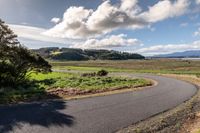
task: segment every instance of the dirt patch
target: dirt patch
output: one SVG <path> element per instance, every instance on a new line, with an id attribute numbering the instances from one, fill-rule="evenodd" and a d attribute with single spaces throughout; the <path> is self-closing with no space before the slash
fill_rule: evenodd
<path id="1" fill-rule="evenodd" d="M 183 125 L 180 131 L 178 132 L 180 133 L 184 132 L 193 133 L 199 133 L 200 131 L 200 113 L 199 112 L 195 114 L 195 118 L 190 120 L 187 120 Z"/>
<path id="2" fill-rule="evenodd" d="M 198 90 L 197 94 L 194 96 L 188 101 L 171 110 L 167 111 L 155 116 L 145 120 L 137 123 L 126 128 L 122 129 L 119 131 L 116 132 L 119 133 L 166 133 L 188 133 L 191 131 L 189 130 L 188 132 L 189 126 L 187 125 L 193 125 L 192 123 L 195 123 L 195 127 L 199 127 L 198 126 L 197 122 L 199 118 L 200 119 L 197 115 L 200 110 L 200 91 Z M 182 80 L 189 81 L 187 82 L 195 83 L 199 85 L 198 79 L 195 77 L 187 77 L 186 75 L 182 76 L 174 75 L 164 75 L 164 76 L 176 78 Z M 194 126 L 190 128 L 193 130 L 194 128 Z M 192 124 L 185 124 L 187 123 L 191 123 Z"/>

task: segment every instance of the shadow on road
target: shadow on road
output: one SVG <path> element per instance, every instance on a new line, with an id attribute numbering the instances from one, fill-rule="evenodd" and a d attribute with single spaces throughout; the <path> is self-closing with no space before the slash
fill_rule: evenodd
<path id="1" fill-rule="evenodd" d="M 57 126 L 72 126 L 74 123 L 74 117 L 63 113 L 58 110 L 61 110 L 67 108 L 66 102 L 60 101 L 51 101 L 42 103 L 25 104 L 8 106 L 0 106 L 0 133 L 5 133 L 11 131 L 16 127 L 21 127 L 21 123 L 25 124 L 36 125 L 42 126 L 47 128 L 54 125 Z"/>

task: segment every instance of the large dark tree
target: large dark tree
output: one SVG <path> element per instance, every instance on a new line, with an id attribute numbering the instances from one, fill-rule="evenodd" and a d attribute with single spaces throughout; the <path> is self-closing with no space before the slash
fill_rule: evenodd
<path id="1" fill-rule="evenodd" d="M 25 81 L 28 74 L 28 73 L 33 72 L 49 72 L 51 71 L 51 67 L 48 62 L 44 60 L 41 56 L 38 55 L 33 53 L 23 46 L 17 39 L 17 35 L 15 35 L 11 29 L 0 19 L 0 87 L 5 86 L 12 86 L 18 84 L 19 84 Z"/>

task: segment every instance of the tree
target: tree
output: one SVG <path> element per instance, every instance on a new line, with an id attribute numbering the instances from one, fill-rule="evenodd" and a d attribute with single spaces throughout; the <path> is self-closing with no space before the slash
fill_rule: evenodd
<path id="1" fill-rule="evenodd" d="M 51 67 L 48 62 L 43 59 L 42 57 L 37 54 L 35 54 L 30 51 L 26 48 L 18 41 L 17 37 L 9 27 L 0 19 L 0 86 L 15 86 L 13 85 L 19 84 L 26 80 L 29 72 L 43 72 L 41 73 L 51 72 Z"/>

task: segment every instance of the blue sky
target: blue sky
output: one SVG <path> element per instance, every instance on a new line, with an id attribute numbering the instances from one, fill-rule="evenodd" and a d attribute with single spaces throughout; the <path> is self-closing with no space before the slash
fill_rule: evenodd
<path id="1" fill-rule="evenodd" d="M 26 46 L 29 48 L 52 47 L 69 47 L 87 49 L 110 49 L 135 53 L 136 52 L 145 55 L 152 55 L 169 53 L 190 50 L 200 50 L 200 0 L 121 0 L 0 0 L 0 18 L 6 22 L 15 33 L 19 36 L 19 40 Z"/>

